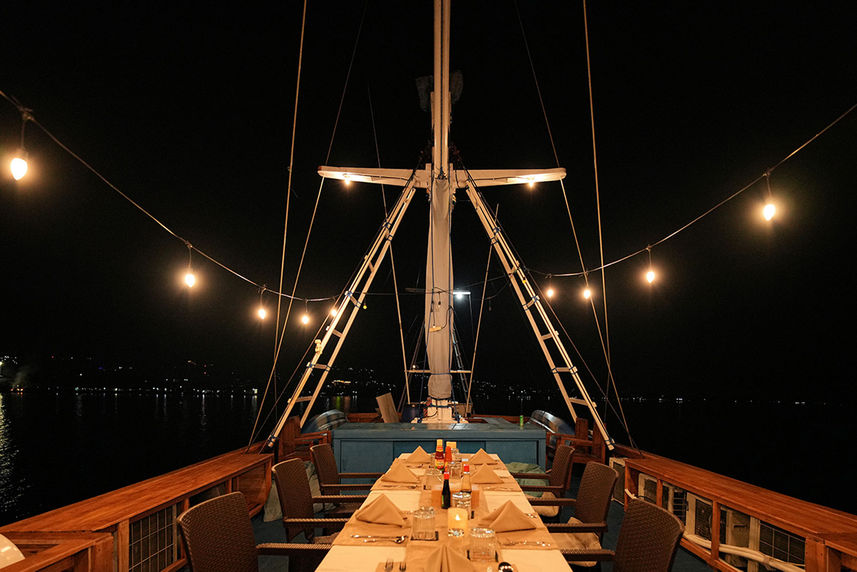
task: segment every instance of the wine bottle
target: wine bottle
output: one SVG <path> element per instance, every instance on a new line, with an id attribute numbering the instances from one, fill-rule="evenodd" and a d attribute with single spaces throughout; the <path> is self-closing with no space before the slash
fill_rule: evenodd
<path id="1" fill-rule="evenodd" d="M 450 508 L 451 502 L 450 475 L 448 471 L 445 471 L 443 476 L 444 480 L 442 489 L 441 494 L 441 508 L 446 509 Z"/>

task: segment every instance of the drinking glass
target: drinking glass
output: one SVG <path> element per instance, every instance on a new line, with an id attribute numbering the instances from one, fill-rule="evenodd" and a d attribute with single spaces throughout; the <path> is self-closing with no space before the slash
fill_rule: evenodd
<path id="1" fill-rule="evenodd" d="M 451 506 L 454 508 L 461 508 L 466 509 L 469 513 L 471 509 L 471 493 L 461 491 L 459 492 L 452 493 L 451 500 Z"/>
<path id="2" fill-rule="evenodd" d="M 435 518 L 436 514 L 434 508 L 429 506 L 424 506 L 419 508 L 412 513 L 412 529 L 411 538 L 415 540 L 434 540 L 436 527 L 435 524 Z"/>
<path id="3" fill-rule="evenodd" d="M 494 530 L 490 528 L 472 528 L 470 531 L 470 560 L 492 560 L 495 558 L 496 546 L 496 535 Z"/>
<path id="4" fill-rule="evenodd" d="M 450 477 L 451 480 L 457 480 L 461 478 L 462 468 L 462 463 L 459 461 L 451 461 L 449 465 Z"/>

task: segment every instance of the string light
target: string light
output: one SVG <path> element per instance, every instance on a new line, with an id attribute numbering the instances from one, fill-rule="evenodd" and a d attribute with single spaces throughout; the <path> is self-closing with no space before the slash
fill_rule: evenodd
<path id="1" fill-rule="evenodd" d="M 184 276 L 184 282 L 187 287 L 191 288 L 195 286 L 197 280 L 192 268 L 192 246 L 189 242 L 185 242 L 188 249 L 188 257 L 187 270 Z"/>
<path id="2" fill-rule="evenodd" d="M 329 313 L 331 317 L 337 317 L 338 313 L 337 307 L 333 306 L 330 311 Z"/>
<path id="3" fill-rule="evenodd" d="M 764 173 L 766 184 L 766 203 L 763 208 L 762 213 L 763 216 L 766 221 L 771 221 L 776 213 L 776 207 L 773 201 L 773 197 L 771 189 L 770 178 L 771 171 L 769 170 Z"/>
<path id="4" fill-rule="evenodd" d="M 305 309 L 300 319 L 302 325 L 307 326 L 310 322 L 310 316 L 308 312 L 307 303 L 305 300 Z"/>
<path id="5" fill-rule="evenodd" d="M 552 299 L 555 294 L 555 291 L 552 285 L 552 279 L 551 275 L 548 275 L 548 286 L 545 292 L 545 294 L 548 299 Z"/>
<path id="6" fill-rule="evenodd" d="M 24 136 L 26 124 L 31 118 L 30 111 L 24 108 L 20 108 L 22 119 L 20 147 L 15 156 L 10 163 L 10 169 L 13 177 L 16 181 L 20 180 L 26 175 L 28 168 L 27 153 L 24 146 Z"/>
<path id="7" fill-rule="evenodd" d="M 259 303 L 256 312 L 258 319 L 263 321 L 267 318 L 268 312 L 264 305 L 263 300 L 263 296 L 266 289 L 266 285 L 265 287 L 264 284 L 260 290 L 259 297 Z"/>
<path id="8" fill-rule="evenodd" d="M 648 266 L 648 270 L 646 273 L 645 277 L 648 283 L 651 284 L 653 283 L 656 277 L 652 264 L 651 253 L 651 246 L 647 247 L 649 265 Z"/>
<path id="9" fill-rule="evenodd" d="M 26 152 L 20 151 L 11 161 L 10 166 L 13 177 L 16 181 L 22 179 L 26 175 L 28 168 L 28 164 L 26 158 Z"/>

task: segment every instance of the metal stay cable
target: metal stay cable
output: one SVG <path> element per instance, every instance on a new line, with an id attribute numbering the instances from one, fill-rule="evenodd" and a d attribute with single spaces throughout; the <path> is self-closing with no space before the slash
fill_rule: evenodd
<path id="1" fill-rule="evenodd" d="M 489 243 L 485 274 L 482 285 L 482 292 L 477 322 L 477 326 L 474 343 L 473 354 L 471 365 L 470 377 L 467 389 L 465 411 L 467 412 L 471 402 L 471 390 L 474 377 L 478 344 L 480 336 L 482 319 L 486 298 L 486 294 L 488 282 L 488 277 L 493 251 L 493 244 Z M 499 203 L 495 208 L 494 218 L 497 220 L 499 209 Z"/>
<path id="2" fill-rule="evenodd" d="M 559 168 L 560 163 L 548 116 L 544 102 L 522 18 L 516 0 L 515 7 L 524 44 L 537 93 L 550 143 L 556 164 Z M 590 111 L 592 130 L 593 158 L 595 167 L 596 198 L 598 205 L 599 244 L 603 267 L 603 249 L 601 237 L 600 195 L 598 185 L 597 158 L 596 153 L 594 123 L 594 109 L 592 95 L 588 35 L 588 26 L 586 22 L 585 0 L 584 1 L 584 17 L 586 44 L 588 85 L 589 89 Z M 607 325 L 606 302 L 606 284 L 605 275 L 602 270 L 602 287 L 604 294 L 605 329 L 603 333 L 593 301 L 591 304 L 598 334 L 612 386 L 616 390 L 610 363 L 610 350 Z M 560 184 L 573 236 L 585 282 L 588 288 L 588 278 L 580 244 L 574 224 L 564 182 L 560 179 Z M 604 393 L 605 402 L 608 394 Z M 616 392 L 617 400 L 619 400 L 618 392 Z"/>
<path id="3" fill-rule="evenodd" d="M 288 224 L 290 211 L 290 199 L 292 192 L 292 177 L 294 157 L 300 88 L 307 7 L 307 0 L 304 0 L 302 11 L 301 30 L 299 45 L 294 107 L 287 181 L 286 199 L 278 291 L 283 291 Z M 282 297 L 278 296 L 275 328 L 273 366 L 269 375 L 251 432 L 249 447 L 255 435 L 257 428 L 272 382 L 276 377 L 276 365 L 278 360 L 280 345 L 278 339 L 280 332 Z M 285 331 L 287 320 L 283 322 L 283 331 Z M 289 306 L 291 309 L 291 299 Z"/>
<path id="4" fill-rule="evenodd" d="M 301 29 L 298 58 L 293 119 L 287 180 L 286 199 L 279 279 L 279 291 L 283 290 L 288 227 L 290 208 L 290 199 L 292 192 L 292 178 L 296 133 L 302 66 L 307 4 L 307 0 L 304 0 L 302 12 Z M 280 324 L 282 299 L 278 296 L 274 341 L 275 356 L 278 342 Z"/>
<path id="5" fill-rule="evenodd" d="M 389 251 L 398 323 L 403 364 L 403 372 L 405 384 L 405 392 L 409 398 L 408 367 L 401 313 L 401 310 L 392 240 L 389 246 Z M 367 85 L 367 90 L 368 100 L 378 167 L 381 168 L 380 152 L 376 127 L 374 110 L 372 102 L 371 89 Z M 385 220 L 389 216 L 387 203 L 385 186 L 381 183 L 380 187 Z"/>
<path id="6" fill-rule="evenodd" d="M 282 322 L 283 326 L 279 334 L 272 365 L 270 370 L 266 387 L 257 415 L 257 419 L 254 425 L 253 434 L 255 434 L 257 422 L 261 415 L 263 406 L 271 384 L 276 374 L 277 365 L 293 305 L 293 298 L 299 282 L 306 253 L 308 246 L 325 180 L 323 177 L 320 182 L 304 244 L 288 304 L 285 317 Z M 340 99 L 334 124 L 325 158 L 325 165 L 329 160 L 349 83 L 365 18 L 367 3 L 364 3 L 363 9 L 350 60 Z M 289 385 L 283 388 L 281 393 L 284 394 Z M 295 112 L 294 123 L 296 124 L 297 116 Z M 302 25 L 302 39 L 303 37 L 303 23 Z M 284 250 L 285 248 L 285 236 L 284 238 Z M 291 165 L 289 170 L 291 175 Z"/>
<path id="7" fill-rule="evenodd" d="M 626 431 L 631 439 L 624 411 L 613 372 L 612 366 L 607 299 L 606 273 L 603 268 L 604 262 L 603 237 L 598 169 L 594 111 L 594 101 L 592 89 L 592 82 L 588 18 L 586 0 L 582 0 L 587 72 L 587 78 L 591 126 L 594 178 L 596 197 L 600 263 L 602 267 L 601 271 L 604 327 L 604 339 L 601 344 L 604 349 L 609 383 L 613 390 Z M 604 395 L 605 408 L 609 400 L 609 389 Z M 597 313 L 595 309 L 594 301 L 590 298 L 593 312 L 597 320 Z"/>

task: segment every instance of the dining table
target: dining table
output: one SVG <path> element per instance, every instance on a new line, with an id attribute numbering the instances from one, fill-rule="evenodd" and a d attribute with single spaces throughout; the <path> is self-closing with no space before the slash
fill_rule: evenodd
<path id="1" fill-rule="evenodd" d="M 497 572 L 501 563 L 511 564 L 516 572 L 544 572 L 570 569 L 557 544 L 498 455 L 488 454 L 481 450 L 475 454 L 462 454 L 463 459 L 469 461 L 473 483 L 472 504 L 463 536 L 448 535 L 448 510 L 439 507 L 440 480 L 432 474 L 433 460 L 426 459 L 422 450 L 412 453 L 404 453 L 395 459 L 386 473 L 374 483 L 368 496 L 334 539 L 332 547 L 316 570 L 322 572 L 383 572 L 388 571 L 434 572 L 451 569 L 464 571 Z M 471 528 L 486 527 L 495 530 L 495 558 L 470 560 Z M 434 506 L 436 539 L 420 540 L 411 538 L 413 513 L 422 507 Z M 461 482 L 451 479 L 452 489 L 456 490 Z M 445 563 L 441 566 L 436 565 L 442 558 Z"/>

